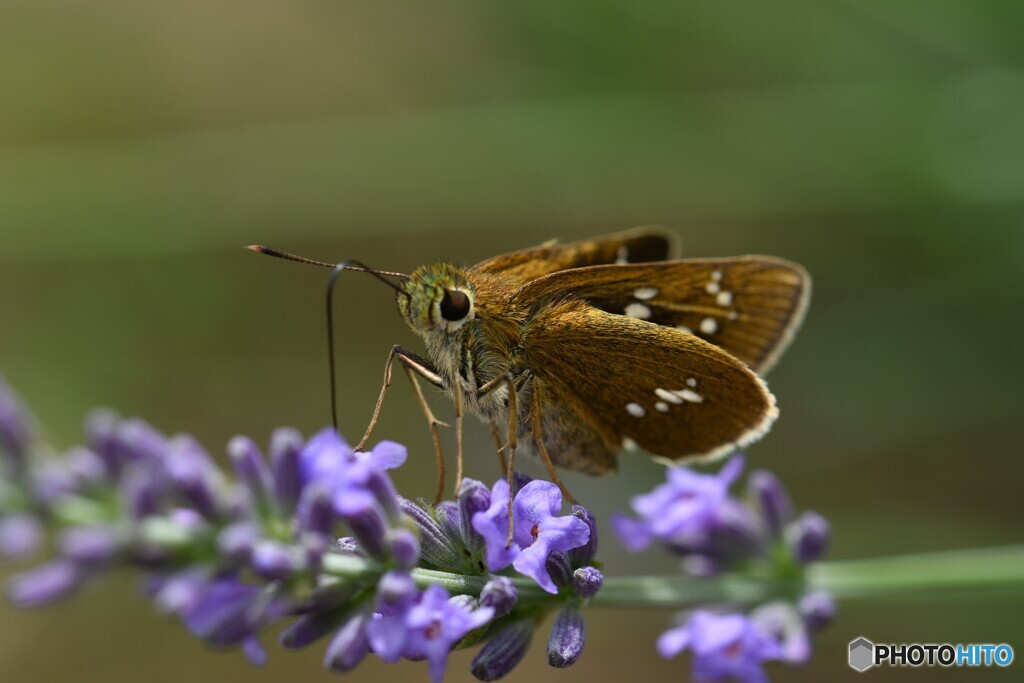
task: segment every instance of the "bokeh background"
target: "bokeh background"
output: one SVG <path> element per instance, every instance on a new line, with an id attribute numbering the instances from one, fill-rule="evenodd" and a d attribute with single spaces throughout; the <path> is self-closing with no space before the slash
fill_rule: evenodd
<path id="1" fill-rule="evenodd" d="M 750 462 L 781 474 L 799 505 L 823 512 L 834 523 L 833 559 L 1021 542 L 1022 307 L 1024 292 L 1024 5 L 1018 2 L 848 0 L 753 2 L 630 2 L 402 3 L 235 0 L 175 2 L 3 0 L 0 11 L 0 369 L 35 409 L 55 445 L 75 444 L 85 410 L 99 404 L 144 417 L 168 432 L 190 431 L 217 452 L 237 432 L 264 439 L 277 424 L 313 431 L 329 421 L 322 301 L 325 272 L 257 257 L 238 248 L 259 241 L 327 260 L 358 258 L 380 268 L 407 270 L 437 258 L 466 264 L 554 237 L 568 240 L 653 222 L 677 229 L 689 256 L 771 253 L 804 263 L 815 277 L 815 296 L 804 330 L 770 379 L 783 411 L 776 429 L 749 452 Z M 5 681 L 327 681 L 319 649 L 299 654 L 273 651 L 269 668 L 254 671 L 240 655 L 209 652 L 175 625 L 155 617 L 128 575 L 96 587 L 66 605 L 24 615 L 0 605 L 0 670 Z M 813 663 L 801 670 L 772 669 L 775 681 L 855 680 L 845 661 L 848 640 L 1009 642 L 1024 656 L 1022 596 L 976 595 L 843 603 L 839 621 L 819 640 Z M 343 430 L 358 436 L 369 416 L 390 344 L 418 345 L 397 315 L 389 290 L 353 274 L 339 298 Z M 584 658 L 570 671 L 548 669 L 540 637 L 515 677 L 539 681 L 686 680 L 687 661 L 661 662 L 652 646 L 671 614 L 594 611 Z M 398 380 L 377 434 L 409 444 L 413 461 L 396 475 L 403 493 L 430 496 L 434 471 L 429 438 L 404 380 Z M 598 480 L 568 475 L 570 489 L 605 516 L 660 479 L 661 467 L 640 458 L 623 461 L 620 476 Z M 609 573 L 674 571 L 673 563 L 655 552 L 627 557 L 605 532 L 603 550 Z M 1020 676 L 1017 671 L 873 670 L 872 681 L 972 680 Z M 491 480 L 497 474 L 485 428 L 473 421 L 467 431 L 470 475 Z M 350 680 L 426 680 L 423 665 L 368 661 Z M 468 680 L 469 653 L 454 655 L 448 681 Z M 433 396 L 439 416 L 451 409 Z"/>

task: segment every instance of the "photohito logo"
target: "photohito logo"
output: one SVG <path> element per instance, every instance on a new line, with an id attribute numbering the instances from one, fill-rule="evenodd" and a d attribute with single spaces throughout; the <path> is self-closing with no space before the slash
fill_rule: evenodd
<path id="1" fill-rule="evenodd" d="M 992 666 L 1007 667 L 1014 661 L 1014 650 L 1009 644 L 933 644 L 876 644 L 863 637 L 859 637 L 849 643 L 848 663 L 850 667 L 859 672 L 863 672 L 872 667 L 881 665 L 918 667 L 923 665 L 949 667 L 953 666 L 988 667 Z"/>

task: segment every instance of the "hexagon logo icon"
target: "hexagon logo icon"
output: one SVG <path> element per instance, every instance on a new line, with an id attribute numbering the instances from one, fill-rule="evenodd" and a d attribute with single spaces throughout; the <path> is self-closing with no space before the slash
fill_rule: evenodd
<path id="1" fill-rule="evenodd" d="M 870 641 L 863 637 L 859 637 L 849 643 L 849 666 L 859 672 L 863 672 L 874 665 L 874 655 L 873 657 L 874 644 Z"/>

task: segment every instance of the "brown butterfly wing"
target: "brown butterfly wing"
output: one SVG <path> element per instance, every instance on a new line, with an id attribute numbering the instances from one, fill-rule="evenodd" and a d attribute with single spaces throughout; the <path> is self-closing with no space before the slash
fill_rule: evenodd
<path id="1" fill-rule="evenodd" d="M 608 313 L 571 297 L 536 308 L 524 329 L 523 360 L 544 392 L 556 425 L 543 427 L 545 443 L 556 463 L 576 467 L 559 456 L 573 448 L 557 423 L 578 421 L 601 439 L 607 451 L 619 451 L 628 438 L 650 453 L 675 458 L 715 457 L 755 441 L 767 431 L 777 415 L 774 398 L 761 380 L 744 364 L 725 351 L 690 334 L 634 318 Z"/>
<path id="2" fill-rule="evenodd" d="M 764 255 L 733 258 L 681 260 L 649 264 L 597 266 L 557 272 L 528 283 L 516 294 L 516 301 L 523 305 L 569 294 L 609 313 L 635 317 L 695 335 L 727 351 L 761 373 L 771 367 L 788 344 L 802 321 L 809 300 L 810 278 L 802 266 Z"/>
<path id="3" fill-rule="evenodd" d="M 500 273 L 524 283 L 554 272 L 578 267 L 621 263 L 640 263 L 662 261 L 678 257 L 678 237 L 670 231 L 656 227 L 641 227 L 618 233 L 566 244 L 558 244 L 553 241 L 540 246 L 497 256 L 475 265 L 472 270 Z"/>

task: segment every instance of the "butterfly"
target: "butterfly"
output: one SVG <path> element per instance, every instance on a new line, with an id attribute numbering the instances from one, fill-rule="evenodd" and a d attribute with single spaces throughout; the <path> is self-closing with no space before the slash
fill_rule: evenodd
<path id="1" fill-rule="evenodd" d="M 408 275 L 374 270 L 348 262 L 338 267 L 398 278 L 396 302 L 404 321 L 425 342 L 422 356 L 396 344 L 387 357 L 383 384 L 367 431 L 356 448 L 362 448 L 373 433 L 397 361 L 408 375 L 430 426 L 443 479 L 438 421 L 425 401 L 419 379 L 445 391 L 455 402 L 459 481 L 462 476 L 462 420 L 465 413 L 475 414 L 491 426 L 503 465 L 511 478 L 517 448 L 539 455 L 558 484 L 557 467 L 599 475 L 615 470 L 621 453 L 637 449 L 675 461 L 712 459 L 752 443 L 767 433 L 778 414 L 775 398 L 761 378 L 790 343 L 806 312 L 811 286 L 809 274 L 798 264 L 767 256 L 679 259 L 678 237 L 667 230 L 645 227 L 563 245 L 555 242 L 494 257 L 467 268 L 444 262 L 422 266 Z M 272 255 L 308 261 L 263 247 L 249 247 Z M 504 442 L 498 424 L 506 427 Z"/>

